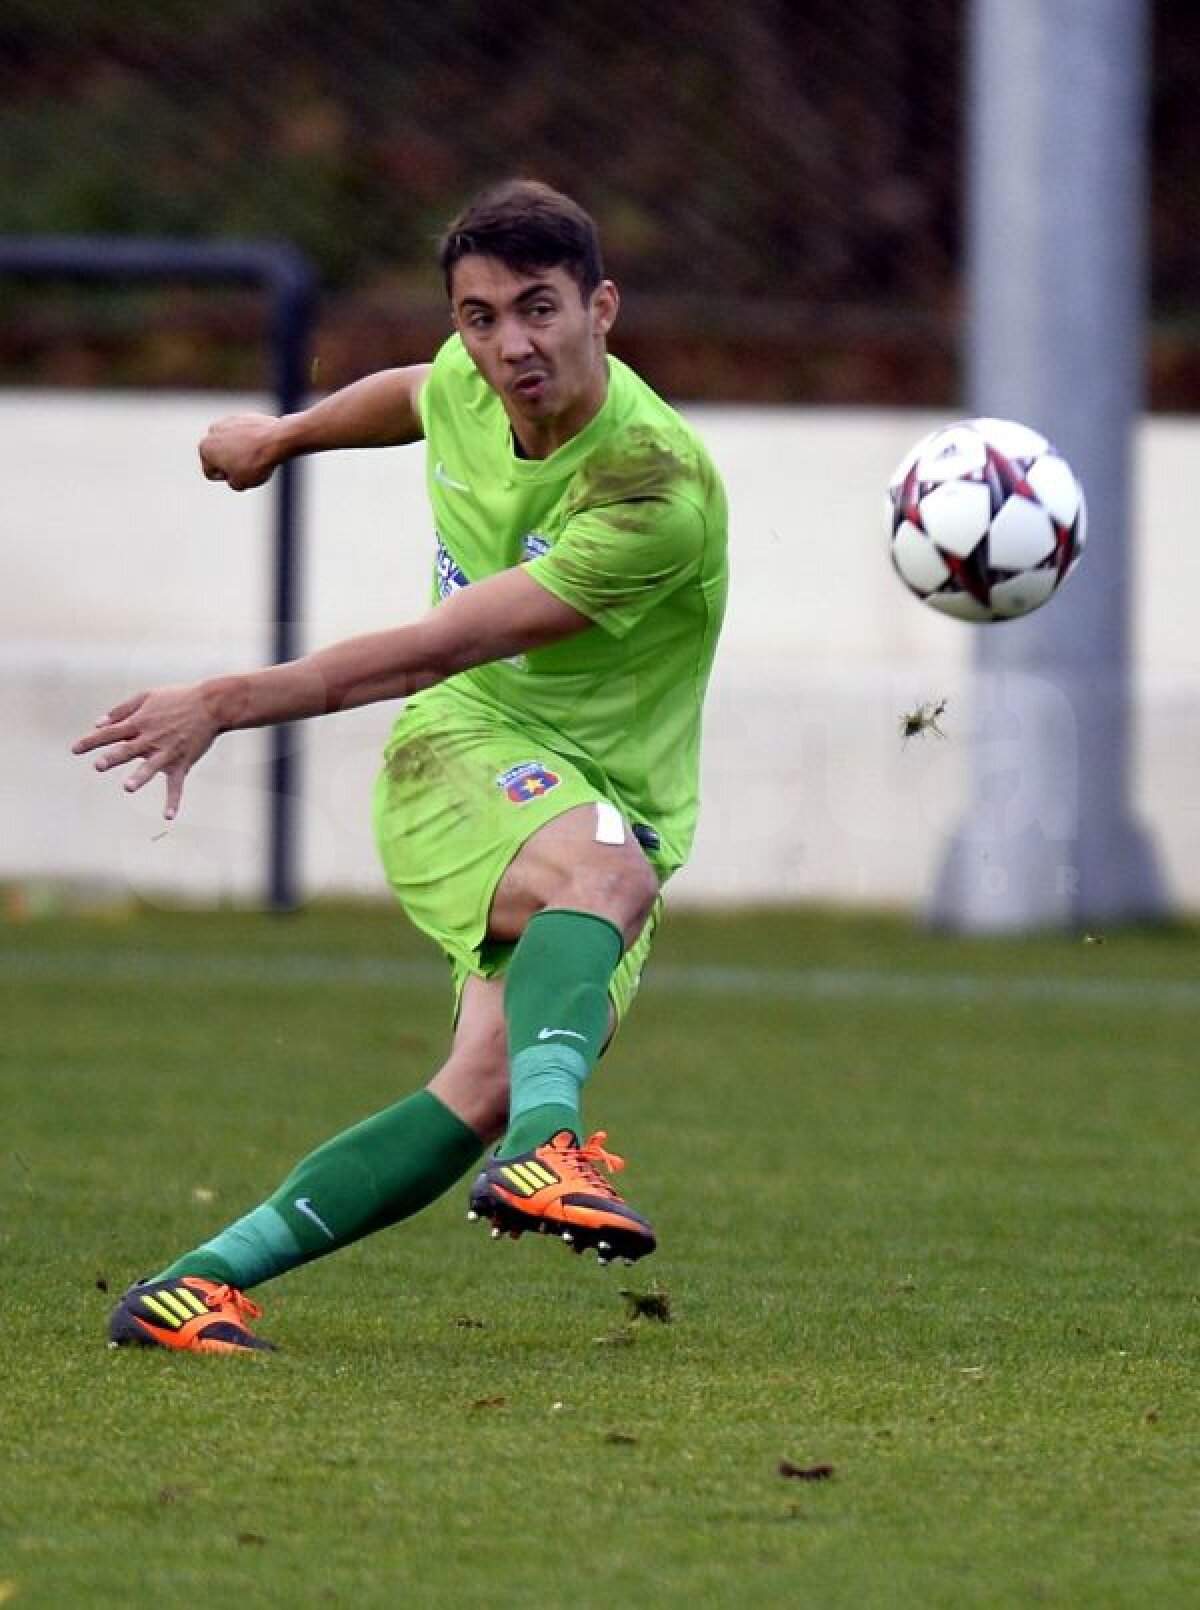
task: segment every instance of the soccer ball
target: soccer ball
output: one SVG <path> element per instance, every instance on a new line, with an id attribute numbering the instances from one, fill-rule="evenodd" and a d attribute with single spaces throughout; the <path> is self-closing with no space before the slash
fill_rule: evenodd
<path id="1" fill-rule="evenodd" d="M 979 418 L 946 425 L 923 438 L 902 458 L 889 484 L 886 507 L 892 561 L 901 579 L 918 598 L 940 612 L 968 622 L 988 622 L 1022 616 L 1046 603 L 1079 559 L 1086 541 L 1086 508 L 1083 490 L 1067 463 L 1041 434 L 1023 425 L 1001 419 Z"/>

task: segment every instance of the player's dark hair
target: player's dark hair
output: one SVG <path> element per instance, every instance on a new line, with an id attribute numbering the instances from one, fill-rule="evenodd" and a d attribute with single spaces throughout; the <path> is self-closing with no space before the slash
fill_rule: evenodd
<path id="1" fill-rule="evenodd" d="M 477 196 L 449 226 L 440 242 L 439 261 L 449 295 L 454 265 L 471 253 L 493 257 L 515 274 L 559 266 L 564 267 L 575 281 L 585 302 L 605 277 L 597 229 L 590 215 L 570 198 L 542 182 L 512 178 L 490 187 Z"/>

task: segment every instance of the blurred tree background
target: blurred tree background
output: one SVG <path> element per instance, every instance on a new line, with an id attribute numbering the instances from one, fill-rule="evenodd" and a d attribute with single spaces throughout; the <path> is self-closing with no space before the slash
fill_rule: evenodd
<path id="1" fill-rule="evenodd" d="M 957 399 L 964 0 L 661 0 L 651 7 L 634 0 L 443 0 L 435 7 L 406 0 L 73 0 L 0 0 L 0 233 L 286 238 L 311 255 L 323 279 L 315 384 L 325 389 L 381 365 L 427 357 L 448 329 L 444 298 L 432 258 L 441 227 L 482 183 L 512 173 L 537 175 L 575 194 L 597 217 L 625 302 L 616 347 L 671 396 L 694 399 L 947 405 Z M 181 287 L 128 290 L 0 285 L 0 382 L 264 387 L 263 302 L 252 292 Z M 1154 9 L 1151 398 L 1158 407 L 1195 408 L 1200 400 L 1200 237 L 1194 227 L 1200 14 L 1194 0 L 1159 0 Z"/>

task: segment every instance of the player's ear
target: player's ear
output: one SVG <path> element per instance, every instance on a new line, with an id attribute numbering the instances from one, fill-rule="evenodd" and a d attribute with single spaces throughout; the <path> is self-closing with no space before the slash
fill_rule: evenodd
<path id="1" fill-rule="evenodd" d="M 606 336 L 614 324 L 619 310 L 619 294 L 613 281 L 606 279 L 601 281 L 593 293 L 590 306 L 593 334 L 600 337 Z"/>

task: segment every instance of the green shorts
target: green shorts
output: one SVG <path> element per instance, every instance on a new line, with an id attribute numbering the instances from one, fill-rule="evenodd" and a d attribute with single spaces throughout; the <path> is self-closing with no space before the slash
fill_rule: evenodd
<path id="1" fill-rule="evenodd" d="M 494 889 L 517 852 L 534 832 L 565 811 L 607 798 L 571 759 L 491 719 L 479 722 L 431 701 L 408 704 L 394 727 L 374 791 L 374 832 L 388 883 L 411 921 L 442 947 L 453 967 L 456 1012 L 461 991 L 468 976 L 495 977 L 504 972 L 515 946 L 486 937 Z M 608 991 L 620 1023 L 632 1002 L 662 909 L 660 898 L 636 944 L 623 956 Z"/>

